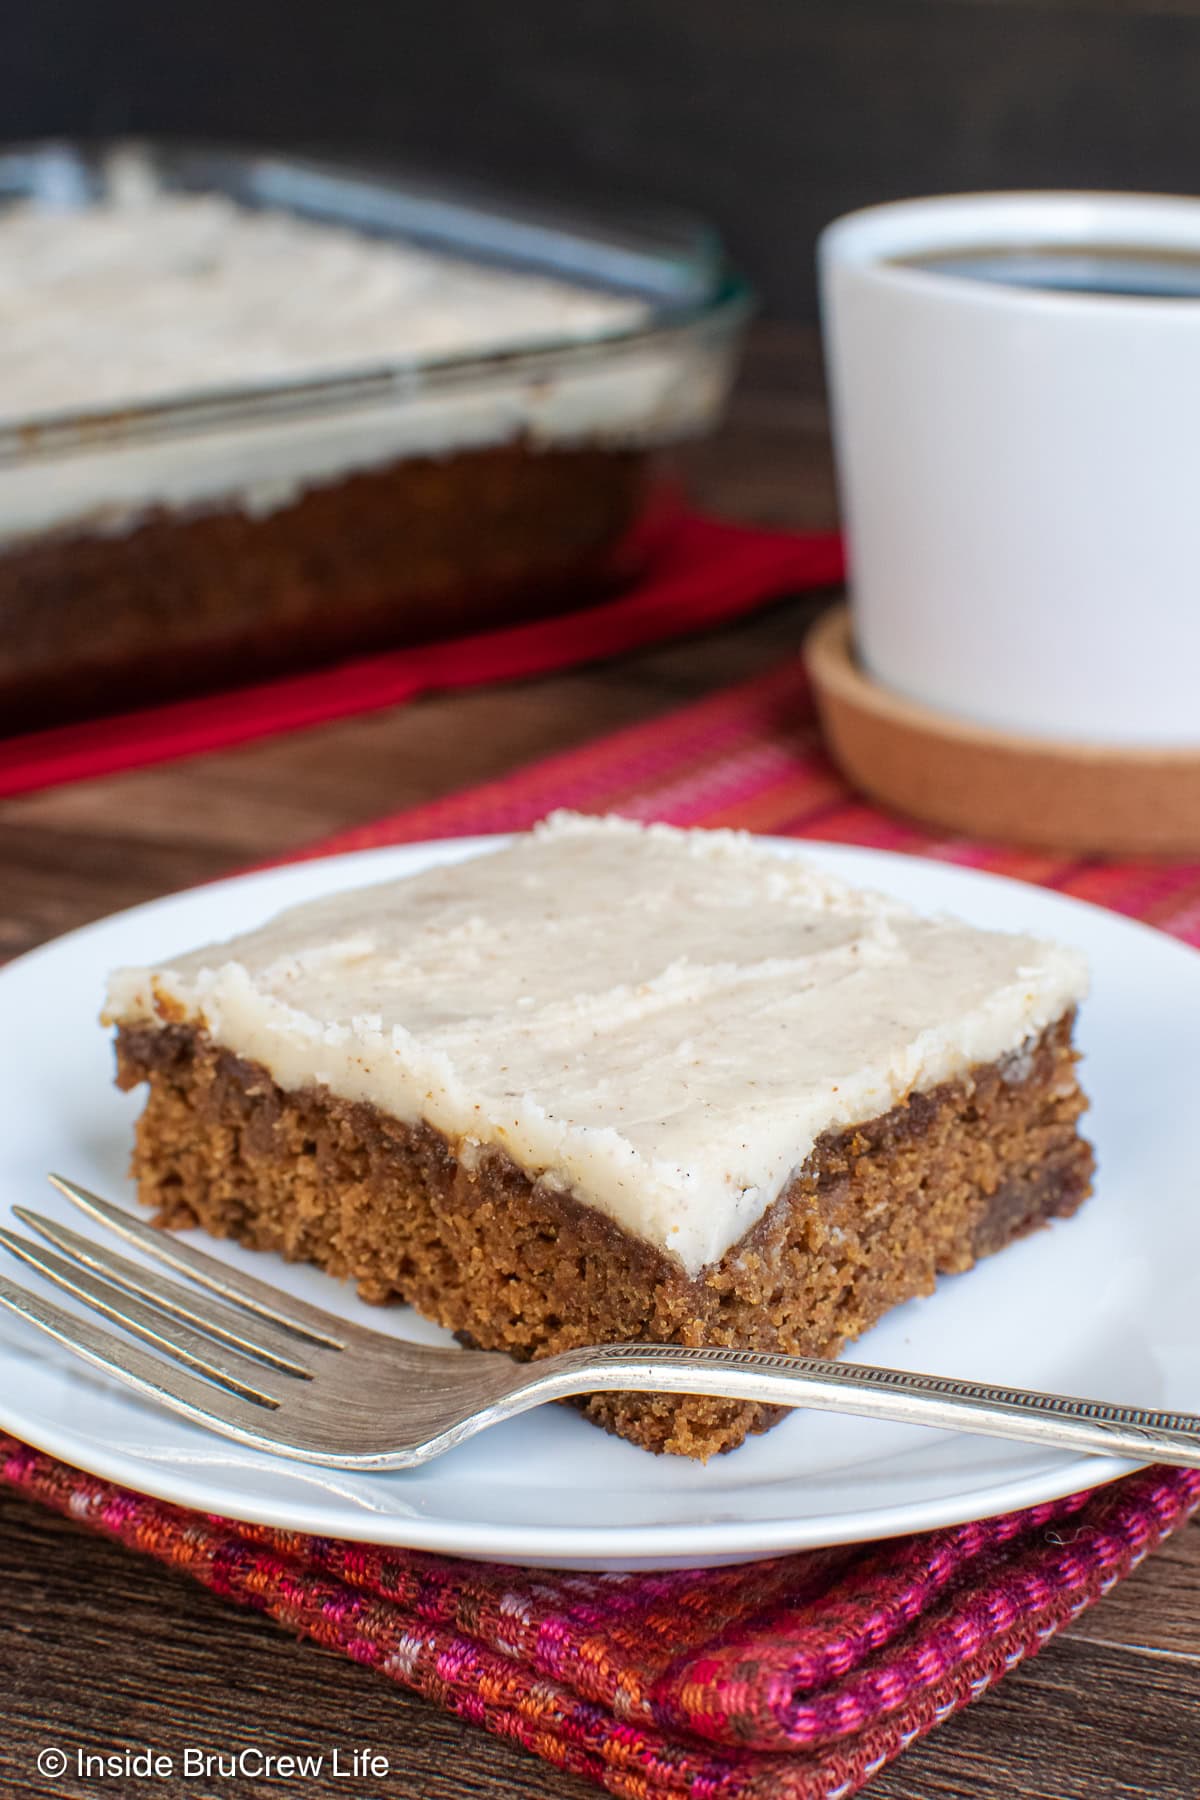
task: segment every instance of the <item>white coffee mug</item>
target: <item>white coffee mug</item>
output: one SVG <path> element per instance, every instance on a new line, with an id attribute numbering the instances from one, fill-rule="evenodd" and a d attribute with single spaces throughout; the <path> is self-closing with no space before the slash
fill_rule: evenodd
<path id="1" fill-rule="evenodd" d="M 903 202 L 847 215 L 825 230 L 820 246 L 823 321 L 858 653 L 868 673 L 886 688 L 945 713 L 1022 734 L 1113 745 L 1200 747 L 1200 300 L 1053 290 L 938 271 L 904 260 L 945 254 L 1077 246 L 1200 256 L 1200 199 L 1055 192 L 972 195 Z"/>

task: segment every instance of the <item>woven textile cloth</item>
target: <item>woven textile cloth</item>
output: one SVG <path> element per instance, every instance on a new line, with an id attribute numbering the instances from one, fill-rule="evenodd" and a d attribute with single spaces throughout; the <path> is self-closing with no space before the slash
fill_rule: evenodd
<path id="1" fill-rule="evenodd" d="M 710 1800 L 844 1800 L 914 1740 L 984 1691 L 1126 1574 L 1200 1505 L 1200 1474 L 1151 1468 L 1107 1488 L 1005 1517 L 873 1546 L 805 1554 L 735 1569 L 610 1576 L 529 1572 L 292 1535 L 187 1513 L 76 1472 L 18 1443 L 0 1438 L 0 1477 L 17 1489 L 356 1660 L 627 1800 L 691 1795 Z M 1200 944 L 1200 864 L 1117 863 L 933 838 L 856 800 L 823 756 L 799 664 L 472 791 L 346 834 L 312 852 L 521 827 L 558 805 L 703 826 L 725 825 L 917 852 L 1037 881 L 1149 921 Z"/>
<path id="2" fill-rule="evenodd" d="M 113 1487 L 0 1436 L 0 1479 L 63 1513 L 193 1576 L 217 1593 L 271 1616 L 287 1628 L 370 1666 L 462 1716 L 629 1800 L 685 1795 L 701 1800 L 844 1800 L 909 1744 L 983 1692 L 1125 1574 L 1200 1505 L 1200 1472 L 1150 1470 L 1099 1491 L 1001 1518 L 857 1550 L 810 1553 L 737 1568 L 630 1575 L 547 1574 L 294 1535 L 202 1516 Z"/>

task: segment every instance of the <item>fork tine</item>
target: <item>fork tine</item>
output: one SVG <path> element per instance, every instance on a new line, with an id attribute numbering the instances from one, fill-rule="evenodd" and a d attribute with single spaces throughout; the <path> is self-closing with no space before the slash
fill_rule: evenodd
<path id="1" fill-rule="evenodd" d="M 333 1315 L 287 1295 L 254 1278 L 240 1273 L 201 1251 L 184 1244 L 164 1230 L 149 1225 L 57 1173 L 48 1178 L 62 1194 L 85 1213 L 168 1266 L 229 1301 L 246 1308 L 269 1321 L 329 1348 L 344 1349 L 354 1329 Z"/>
<path id="2" fill-rule="evenodd" d="M 105 1246 L 22 1206 L 13 1206 L 12 1213 L 57 1250 L 128 1292 L 237 1351 L 266 1362 L 294 1376 L 311 1377 L 312 1370 L 297 1358 L 297 1338 L 263 1319 L 223 1305 L 108 1250 Z"/>
<path id="3" fill-rule="evenodd" d="M 227 1361 L 213 1341 L 78 1265 L 6 1229 L 0 1228 L 0 1245 L 54 1283 L 117 1324 L 228 1391 L 263 1405 L 278 1406 L 277 1398 L 246 1380 L 242 1371 L 249 1367 L 252 1373 L 264 1374 L 240 1357 Z"/>
<path id="4" fill-rule="evenodd" d="M 116 1336 L 93 1321 L 67 1311 L 41 1295 L 24 1289 L 0 1275 L 0 1304 L 52 1338 L 79 1357 L 152 1402 L 162 1403 L 192 1420 L 249 1441 L 259 1441 L 269 1432 L 273 1408 L 267 1399 L 255 1401 L 225 1390 Z"/>

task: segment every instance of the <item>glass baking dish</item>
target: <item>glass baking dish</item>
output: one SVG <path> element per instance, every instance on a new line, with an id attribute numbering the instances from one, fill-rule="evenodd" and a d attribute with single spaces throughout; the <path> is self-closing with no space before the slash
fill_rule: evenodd
<path id="1" fill-rule="evenodd" d="M 0 212 L 14 201 L 71 213 L 128 194 L 131 182 L 153 193 L 215 195 L 269 219 L 281 214 L 427 250 L 454 261 L 631 300 L 581 334 L 510 340 L 502 347 L 420 351 L 361 363 L 343 349 L 336 368 L 291 369 L 285 377 L 205 383 L 97 405 L 58 405 L 8 417 L 0 387 L 0 727 L 14 729 L 232 683 L 374 647 L 454 634 L 588 603 L 627 570 L 631 532 L 644 506 L 655 451 L 710 429 L 719 418 L 734 373 L 750 299 L 707 228 L 681 220 L 600 222 L 430 184 L 278 155 L 146 145 L 98 147 L 46 144 L 0 152 Z"/>

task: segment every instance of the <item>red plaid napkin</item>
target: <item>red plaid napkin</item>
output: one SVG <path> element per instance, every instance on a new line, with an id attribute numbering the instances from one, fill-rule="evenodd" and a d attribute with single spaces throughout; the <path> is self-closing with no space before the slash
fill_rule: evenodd
<path id="1" fill-rule="evenodd" d="M 1121 1578 L 1200 1506 L 1200 1474 L 1153 1468 L 1107 1488 L 998 1519 L 882 1544 L 794 1556 L 740 1568 L 622 1576 L 550 1575 L 292 1535 L 192 1514 L 96 1480 L 0 1438 L 0 1479 L 334 1648 L 628 1800 L 769 1800 L 844 1800 L 910 1743 L 978 1695 Z M 913 851 L 1024 877 L 1137 916 L 1200 945 L 1200 863 L 1120 863 L 935 838 L 856 799 L 823 755 L 800 662 L 486 786 L 343 835 L 310 854 L 423 838 L 523 827 L 557 804 L 693 825 L 727 825 Z"/>
<path id="2" fill-rule="evenodd" d="M 900 1751 L 985 1690 L 1127 1573 L 1200 1505 L 1200 1472 L 1150 1470 L 1096 1492 L 992 1520 L 860 1549 L 817 1552 L 734 1568 L 631 1575 L 550 1574 L 296 1535 L 194 1514 L 87 1476 L 0 1436 L 0 1479 L 92 1528 L 194 1576 L 213 1591 L 273 1617 L 289 1630 L 350 1657 L 627 1800 L 845 1800 Z"/>

